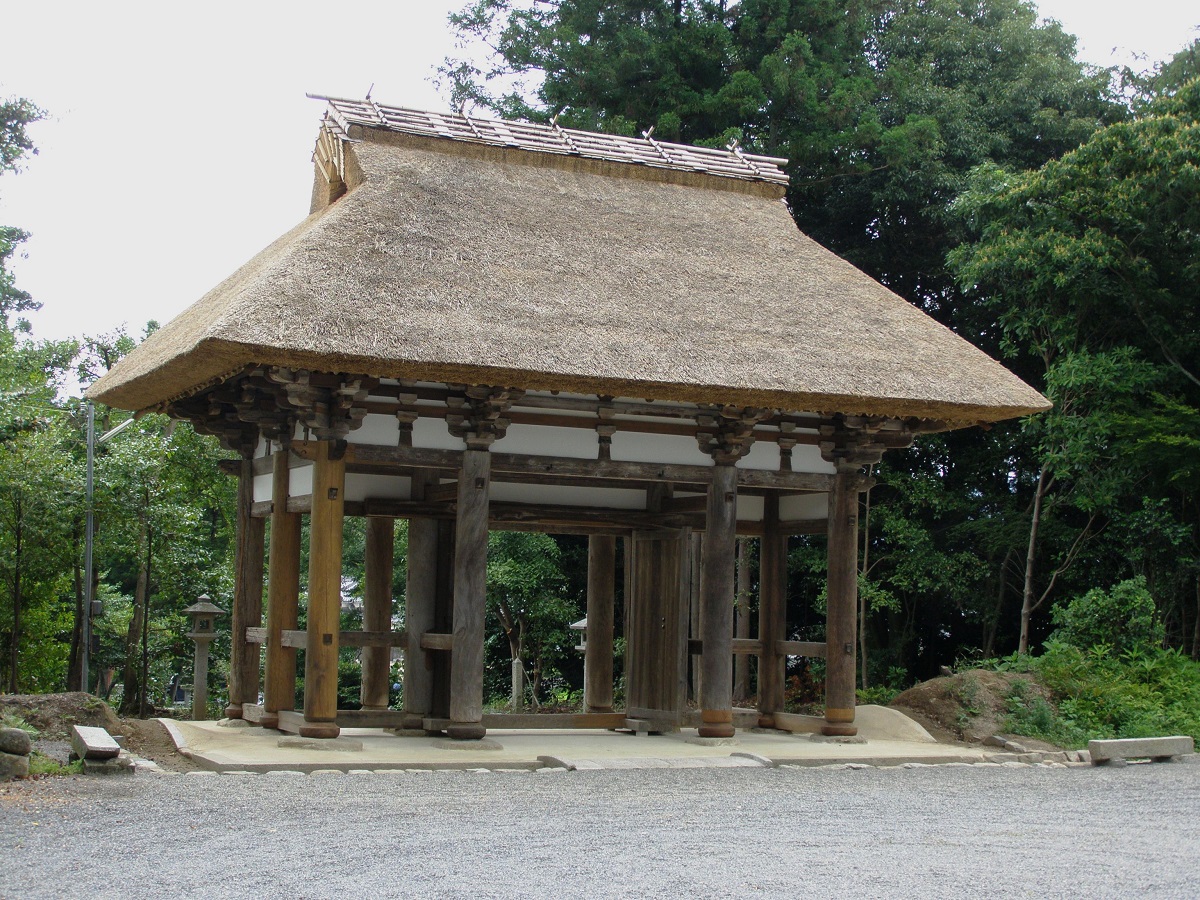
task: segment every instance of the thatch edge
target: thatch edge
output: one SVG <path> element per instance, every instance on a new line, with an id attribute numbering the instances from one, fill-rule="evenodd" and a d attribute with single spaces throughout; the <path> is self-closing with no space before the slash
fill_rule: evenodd
<path id="1" fill-rule="evenodd" d="M 595 394 L 703 404 L 725 404 L 812 413 L 931 420 L 945 423 L 948 428 L 970 427 L 1042 412 L 1053 405 L 1042 396 L 1042 405 L 1014 406 L 991 406 L 937 401 L 803 392 L 799 393 L 653 381 L 632 381 L 503 368 L 373 358 L 348 355 L 282 351 L 276 348 L 206 337 L 174 361 L 200 359 L 190 385 L 172 384 L 164 393 L 167 402 L 195 394 L 250 365 L 276 366 L 363 376 L 453 383 L 484 384 L 529 390 Z M 87 398 L 121 408 L 138 408 L 129 399 L 141 393 L 141 381 L 160 379 L 160 369 L 151 370 L 110 390 L 95 391 L 96 385 L 86 391 Z"/>

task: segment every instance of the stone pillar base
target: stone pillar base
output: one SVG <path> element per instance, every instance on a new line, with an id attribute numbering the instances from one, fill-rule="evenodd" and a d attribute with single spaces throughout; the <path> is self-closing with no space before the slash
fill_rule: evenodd
<path id="1" fill-rule="evenodd" d="M 701 724 L 697 730 L 699 736 L 706 738 L 728 738 L 734 736 L 735 730 L 732 721 L 732 710 L 706 710 L 701 710 Z"/>
<path id="2" fill-rule="evenodd" d="M 298 733 L 301 737 L 316 738 L 337 738 L 340 733 L 340 728 L 334 722 L 311 722 L 306 720 L 304 724 L 299 727 Z"/>
<path id="3" fill-rule="evenodd" d="M 451 723 L 446 730 L 448 737 L 455 740 L 479 740 L 485 737 L 486 730 L 481 723 Z"/>

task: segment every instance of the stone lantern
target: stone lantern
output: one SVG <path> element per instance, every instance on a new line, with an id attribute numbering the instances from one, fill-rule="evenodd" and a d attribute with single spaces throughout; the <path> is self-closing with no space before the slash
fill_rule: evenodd
<path id="1" fill-rule="evenodd" d="M 198 721 L 207 719 L 208 681 L 208 663 L 210 643 L 216 638 L 215 617 L 227 613 L 212 603 L 210 598 L 206 593 L 198 598 L 197 603 L 184 610 L 191 617 L 192 629 L 186 636 L 196 642 L 194 667 L 193 706 L 192 719 Z"/>

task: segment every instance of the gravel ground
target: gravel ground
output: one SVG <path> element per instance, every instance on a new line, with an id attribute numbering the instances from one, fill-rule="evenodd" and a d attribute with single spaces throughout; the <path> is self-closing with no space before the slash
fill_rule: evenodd
<path id="1" fill-rule="evenodd" d="M 945 766 L 909 769 L 661 769 L 622 771 L 268 775 L 138 775 L 132 778 L 68 778 L 13 785 L 0 790 L 0 897 L 409 897 L 413 896 L 568 897 L 864 896 L 869 897 L 1198 897 L 1200 888 L 1200 758 L 1175 763 L 1107 768 Z"/>

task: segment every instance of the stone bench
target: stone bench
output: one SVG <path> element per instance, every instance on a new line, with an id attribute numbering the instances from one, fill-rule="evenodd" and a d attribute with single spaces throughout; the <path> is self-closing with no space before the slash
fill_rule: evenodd
<path id="1" fill-rule="evenodd" d="M 71 742 L 73 755 L 82 761 L 83 773 L 87 775 L 133 774 L 134 770 L 132 759 L 129 754 L 124 752 L 114 738 L 104 728 L 74 725 L 71 730 Z"/>
<path id="2" fill-rule="evenodd" d="M 1194 739 L 1189 736 L 1169 736 L 1163 737 L 1098 740 L 1089 740 L 1088 749 L 1093 765 L 1101 765 L 1114 760 L 1139 759 L 1147 758 L 1157 762 L 1170 760 L 1175 757 L 1192 754 L 1194 750 Z"/>

